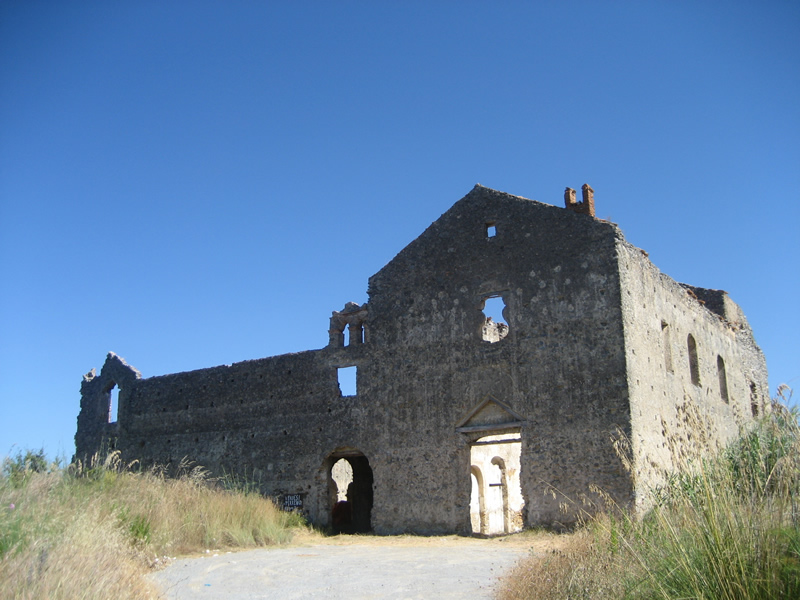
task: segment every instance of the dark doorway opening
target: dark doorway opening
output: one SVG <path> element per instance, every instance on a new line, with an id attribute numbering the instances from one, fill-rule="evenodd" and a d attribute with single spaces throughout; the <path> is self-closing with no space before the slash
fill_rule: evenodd
<path id="1" fill-rule="evenodd" d="M 373 474 L 367 458 L 357 450 L 334 452 L 326 462 L 331 529 L 336 533 L 366 533 L 371 531 L 371 513 L 373 502 Z"/>

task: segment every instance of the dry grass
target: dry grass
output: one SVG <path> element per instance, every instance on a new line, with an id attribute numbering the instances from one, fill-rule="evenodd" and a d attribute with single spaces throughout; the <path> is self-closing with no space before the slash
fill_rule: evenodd
<path id="1" fill-rule="evenodd" d="M 254 547 L 283 543 L 290 539 L 293 528 L 303 525 L 298 516 L 278 510 L 273 503 L 255 493 L 228 491 L 207 480 L 201 469 L 187 470 L 182 477 L 170 480 L 157 471 L 134 473 L 120 465 L 118 455 L 112 454 L 102 464 L 72 465 L 67 470 L 54 468 L 32 470 L 7 468 L 0 480 L 0 591 L 1 598 L 155 598 L 159 594 L 142 576 L 175 555 L 197 553 L 209 549 Z"/>
<path id="2" fill-rule="evenodd" d="M 624 582 L 614 574 L 620 557 L 618 549 L 611 550 L 618 541 L 612 541 L 611 533 L 617 526 L 605 515 L 596 520 L 593 527 L 583 527 L 573 533 L 559 535 L 561 543 L 556 548 L 536 553 L 520 562 L 504 579 L 504 583 L 498 595 L 499 600 L 540 599 L 554 600 L 559 599 L 599 599 L 624 597 Z"/>

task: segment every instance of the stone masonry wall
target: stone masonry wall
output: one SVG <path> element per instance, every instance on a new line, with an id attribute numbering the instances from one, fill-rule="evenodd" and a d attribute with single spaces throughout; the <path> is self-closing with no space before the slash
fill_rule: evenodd
<path id="1" fill-rule="evenodd" d="M 616 225 L 583 214 L 477 186 L 369 280 L 369 303 L 333 312 L 326 348 L 146 379 L 112 353 L 99 373 L 84 376 L 76 445 L 78 458 L 100 451 L 106 441 L 121 451 L 124 459 L 175 466 L 186 458 L 216 474 L 233 473 L 259 481 L 262 492 L 301 510 L 316 524 L 384 533 L 470 533 L 471 447 L 481 437 L 499 434 L 519 435 L 519 490 L 524 524 L 557 527 L 571 525 L 586 507 L 601 500 L 592 490 L 602 489 L 621 505 L 632 504 L 644 485 L 650 485 L 699 434 L 687 424 L 699 418 L 709 422 L 714 440 L 726 439 L 752 417 L 751 398 L 766 399 L 766 366 L 740 310 L 722 293 L 681 286 L 659 272 L 640 251 L 626 243 Z M 350 524 L 333 523 L 338 489 L 329 472 L 337 459 L 346 458 L 355 476 L 349 500 L 354 516 Z M 635 467 L 629 474 L 612 444 L 618 434 L 632 441 Z M 347 397 L 338 387 L 337 370 L 357 367 L 357 394 Z M 493 297 L 505 303 L 501 322 L 487 323 L 484 304 Z M 109 423 L 110 389 L 120 387 L 118 421 Z M 663 322 L 671 335 L 671 370 L 665 367 Z M 721 399 L 718 356 L 725 363 L 727 402 Z M 689 372 L 687 337 L 693 334 L 696 372 Z M 344 328 L 351 342 L 344 346 Z"/>
<path id="2" fill-rule="evenodd" d="M 755 391 L 758 412 L 769 409 L 766 364 L 743 314 L 724 292 L 691 287 L 679 284 L 659 271 L 641 250 L 621 241 L 618 246 L 623 298 L 626 350 L 631 401 L 632 445 L 639 508 L 646 508 L 649 489 L 662 483 L 665 473 L 727 443 L 751 422 L 754 415 L 751 399 Z M 694 340 L 694 349 L 690 351 L 689 335 Z"/>

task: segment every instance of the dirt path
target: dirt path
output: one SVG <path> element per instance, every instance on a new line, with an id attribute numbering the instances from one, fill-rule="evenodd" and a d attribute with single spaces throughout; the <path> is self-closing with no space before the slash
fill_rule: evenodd
<path id="1" fill-rule="evenodd" d="M 545 535 L 522 534 L 489 540 L 456 537 L 413 537 L 341 536 L 326 538 L 315 535 L 303 535 L 289 546 L 232 553 L 211 553 L 203 557 L 180 559 L 152 576 L 169 600 L 202 599 L 257 599 L 278 598 L 282 600 L 315 598 L 359 600 L 364 599 L 491 599 L 499 576 L 520 559 L 532 552 L 544 551 L 559 545 L 557 537 Z"/>

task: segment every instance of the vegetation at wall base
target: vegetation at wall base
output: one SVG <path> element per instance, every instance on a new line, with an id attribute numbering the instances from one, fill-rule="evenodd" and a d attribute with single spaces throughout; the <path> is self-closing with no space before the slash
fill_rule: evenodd
<path id="1" fill-rule="evenodd" d="M 506 579 L 499 597 L 503 600 L 609 599 L 624 598 L 671 600 L 683 599 L 722 600 L 800 598 L 800 430 L 797 411 L 787 409 L 782 395 L 772 404 L 772 411 L 721 452 L 670 476 L 664 486 L 653 492 L 654 507 L 640 520 L 619 511 L 609 511 L 591 519 L 571 537 L 564 550 L 533 556 L 519 564 Z"/>
<path id="2" fill-rule="evenodd" d="M 255 547 L 288 542 L 294 528 L 305 525 L 299 515 L 281 511 L 269 500 L 250 489 L 233 489 L 209 478 L 203 469 L 182 463 L 179 476 L 169 479 L 161 469 L 136 470 L 136 465 L 123 465 L 117 452 L 65 467 L 47 462 L 43 452 L 28 451 L 4 462 L 0 484 L 0 598 L 156 598 L 159 593 L 143 575 L 178 555 L 198 553 L 211 549 Z"/>

